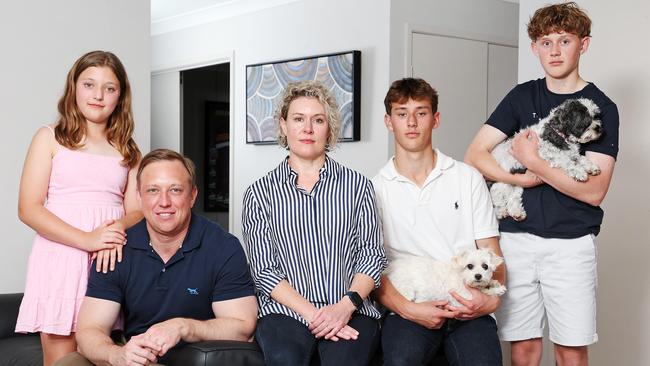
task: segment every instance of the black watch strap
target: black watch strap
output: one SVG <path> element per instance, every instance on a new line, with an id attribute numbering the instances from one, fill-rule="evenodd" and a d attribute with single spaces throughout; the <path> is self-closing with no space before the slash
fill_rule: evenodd
<path id="1" fill-rule="evenodd" d="M 345 293 L 345 296 L 348 296 L 351 301 L 356 308 L 359 309 L 363 306 L 363 300 L 359 294 L 357 292 L 353 291 L 349 291 Z"/>

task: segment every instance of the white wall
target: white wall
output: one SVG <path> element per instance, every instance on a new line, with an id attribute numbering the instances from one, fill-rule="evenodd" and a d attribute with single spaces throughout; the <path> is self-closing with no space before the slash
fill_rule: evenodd
<path id="1" fill-rule="evenodd" d="M 57 116 L 57 103 L 63 89 L 67 72 L 77 58 L 86 52 L 96 49 L 109 50 L 117 54 L 125 65 L 132 85 L 134 109 L 136 124 L 136 140 L 143 152 L 149 150 L 149 115 L 150 49 L 149 26 L 150 10 L 148 1 L 106 0 L 88 2 L 83 0 L 68 0 L 64 2 L 27 0 L 3 2 L 0 14 L 0 43 L 3 49 L 0 61 L 0 79 L 3 85 L 0 89 L 0 99 L 2 113 L 3 141 L 0 145 L 0 168 L 3 178 L 0 182 L 0 189 L 3 193 L 0 199 L 0 230 L 4 238 L 0 246 L 0 293 L 23 292 L 27 260 L 33 237 L 33 231 L 17 219 L 18 188 L 23 161 L 31 139 L 37 128 L 43 124 L 54 122 Z"/>
<path id="2" fill-rule="evenodd" d="M 387 134 L 383 125 L 382 101 L 388 82 L 388 45 L 389 5 L 388 0 L 369 0 L 357 1 L 333 0 L 328 2 L 300 1 L 236 17 L 152 37 L 152 50 L 153 70 L 163 70 L 214 59 L 214 55 L 228 54 L 234 51 L 234 102 L 233 157 L 234 191 L 231 201 L 234 212 L 234 223 L 230 231 L 241 237 L 241 209 L 244 190 L 255 180 L 276 167 L 287 153 L 276 145 L 256 145 L 246 144 L 245 115 L 245 65 L 356 49 L 362 51 L 361 120 L 361 142 L 341 143 L 332 156 L 340 162 L 369 176 L 376 173 L 386 158 Z"/>
<path id="3" fill-rule="evenodd" d="M 240 218 L 243 192 L 249 184 L 276 166 L 286 153 L 276 146 L 245 145 L 245 65 L 354 49 L 362 50 L 361 142 L 342 143 L 337 151 L 332 154 L 334 158 L 370 177 L 374 175 L 387 159 L 392 148 L 392 142 L 383 124 L 383 98 L 391 81 L 405 76 L 405 28 L 407 23 L 420 30 L 450 34 L 485 35 L 504 44 L 516 44 L 517 5 L 496 0 L 470 1 L 382 0 L 378 1 L 366 0 L 354 1 L 335 0 L 327 2 L 300 1 L 257 12 L 152 37 L 152 70 L 166 70 L 204 62 L 234 51 L 234 173 L 234 193 L 231 200 L 234 210 L 234 224 L 231 231 L 237 235 L 241 234 Z"/>
<path id="4" fill-rule="evenodd" d="M 449 0 L 445 1 L 415 0 L 392 0 L 391 4 L 390 37 L 390 62 L 389 73 L 391 81 L 411 75 L 411 48 L 412 44 L 411 33 L 415 32 L 476 40 L 505 45 L 517 46 L 517 36 L 518 5 L 498 0 Z M 445 110 L 440 110 L 442 124 L 462 122 L 445 119 Z M 388 136 L 389 153 L 392 154 L 393 148 L 392 134 Z M 445 90 L 438 90 L 441 100 L 445 98 Z M 436 89 L 436 80 L 427 80 Z M 462 66 L 450 64 L 447 68 L 457 68 Z M 474 124 L 479 124 L 485 121 L 470 121 Z M 466 144 L 465 140 L 459 139 L 459 144 Z M 390 86 L 386 85 L 385 90 Z"/>
<path id="5" fill-rule="evenodd" d="M 650 304 L 650 276 L 647 263 L 650 256 L 650 197 L 647 187 L 650 163 L 650 111 L 647 107 L 650 96 L 650 54 L 647 37 L 650 32 L 650 3 L 645 0 L 630 0 L 622 3 L 593 0 L 580 0 L 579 5 L 585 8 L 592 20 L 592 38 L 589 50 L 581 59 L 580 73 L 585 80 L 592 81 L 617 104 L 620 116 L 620 149 L 610 190 L 602 206 L 605 212 L 601 233 L 597 238 L 599 260 L 598 325 L 599 342 L 590 348 L 590 365 L 650 365 L 650 321 L 648 315 Z M 525 25 L 536 8 L 546 5 L 547 0 L 521 0 L 520 5 L 519 80 L 524 81 L 543 76 L 541 67 L 530 51 L 530 41 L 525 31 Z"/>
<path id="6" fill-rule="evenodd" d="M 151 78 L 151 144 L 151 149 L 166 148 L 177 151 L 181 151 L 182 141 L 182 127 L 180 123 L 180 102 L 181 98 L 180 79 L 180 73 L 176 71 L 155 74 Z M 177 101 L 175 103 L 167 101 Z"/>

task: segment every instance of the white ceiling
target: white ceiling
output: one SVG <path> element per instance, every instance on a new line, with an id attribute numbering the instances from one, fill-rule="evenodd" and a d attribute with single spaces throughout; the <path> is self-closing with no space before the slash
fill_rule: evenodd
<path id="1" fill-rule="evenodd" d="M 156 35 L 215 21 L 253 12 L 301 0 L 151 0 L 151 34 Z"/>
<path id="2" fill-rule="evenodd" d="M 181 15 L 194 12 L 199 10 L 216 6 L 222 6 L 227 3 L 242 2 L 242 0 L 151 0 L 151 18 L 152 22 L 157 22 L 167 18 Z"/>
<path id="3" fill-rule="evenodd" d="M 301 0 L 151 0 L 151 34 L 155 35 L 194 26 L 205 23 L 248 13 Z M 517 3 L 520 0 L 501 0 L 506 2 Z"/>
<path id="4" fill-rule="evenodd" d="M 241 4 L 247 2 L 246 0 L 151 0 L 151 23 L 160 21 L 167 18 L 183 15 L 206 9 L 220 6 L 223 7 L 236 3 Z M 501 0 L 507 2 L 518 3 L 520 0 Z"/>

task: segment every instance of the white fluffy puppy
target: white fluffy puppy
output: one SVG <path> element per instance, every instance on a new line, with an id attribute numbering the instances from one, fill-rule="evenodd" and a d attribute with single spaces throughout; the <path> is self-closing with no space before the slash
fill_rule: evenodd
<path id="1" fill-rule="evenodd" d="M 536 124 L 528 127 L 539 136 L 539 156 L 548 162 L 550 166 L 562 169 L 569 176 L 578 181 L 586 181 L 589 175 L 600 175 L 600 168 L 580 153 L 580 145 L 598 139 L 601 134 L 600 110 L 598 106 L 589 99 L 582 98 L 567 100 L 550 111 L 549 115 Z M 523 188 L 505 183 L 497 182 L 490 186 L 490 191 L 496 214 L 499 219 L 510 216 L 519 221 L 526 219 L 526 214 L 522 201 Z M 492 154 L 499 165 L 502 169 L 513 174 L 526 172 L 526 168 L 510 154 L 513 137 L 500 143 L 493 149 Z"/>
<path id="2" fill-rule="evenodd" d="M 495 296 L 500 296 L 505 293 L 507 288 L 492 278 L 493 272 L 503 261 L 503 259 L 487 249 L 463 250 L 448 262 L 438 261 L 427 257 L 411 256 L 405 256 L 391 261 L 385 273 L 393 285 L 403 296 L 411 301 L 418 302 L 437 300 L 448 300 L 453 306 L 461 306 L 452 296 L 448 293 L 452 290 L 467 299 L 473 298 L 464 285 L 476 288 L 488 295 Z"/>

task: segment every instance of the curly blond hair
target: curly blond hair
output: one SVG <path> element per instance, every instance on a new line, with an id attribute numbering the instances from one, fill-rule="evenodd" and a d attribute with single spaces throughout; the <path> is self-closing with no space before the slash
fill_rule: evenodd
<path id="1" fill-rule="evenodd" d="M 286 120 L 290 105 L 295 99 L 302 97 L 309 97 L 317 99 L 324 108 L 329 130 L 329 134 L 325 150 L 329 151 L 335 147 L 338 140 L 339 133 L 341 128 L 340 117 L 336 100 L 322 83 L 318 81 L 303 81 L 294 83 L 287 85 L 276 111 L 275 119 L 277 123 L 277 138 L 278 142 L 283 148 L 288 149 L 287 138 L 280 126 L 280 119 Z"/>

